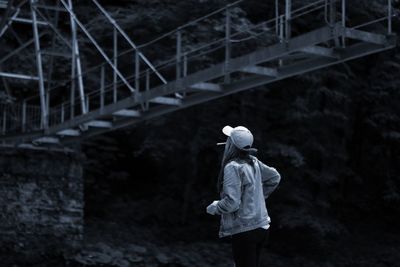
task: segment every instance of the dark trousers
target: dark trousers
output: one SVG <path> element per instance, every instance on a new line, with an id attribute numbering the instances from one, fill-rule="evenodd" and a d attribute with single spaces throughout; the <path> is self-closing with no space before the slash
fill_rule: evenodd
<path id="1" fill-rule="evenodd" d="M 269 229 L 258 228 L 253 230 L 240 233 L 232 235 L 232 249 L 235 267 L 260 267 L 261 251 L 264 245 L 268 242 L 269 234 Z"/>

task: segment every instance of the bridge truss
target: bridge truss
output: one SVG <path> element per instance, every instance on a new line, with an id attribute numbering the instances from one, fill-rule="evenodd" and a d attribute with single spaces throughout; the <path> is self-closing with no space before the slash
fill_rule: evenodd
<path id="1" fill-rule="evenodd" d="M 52 1 L 38 0 L 0 1 L 0 38 L 14 38 L 19 46 L 0 55 L 0 141 L 3 146 L 31 147 L 65 147 L 89 137 L 128 126 L 154 117 L 241 91 L 393 48 L 396 44 L 396 37 L 392 32 L 392 20 L 393 14 L 391 0 L 385 2 L 386 10 L 379 11 L 375 19 L 366 18 L 354 25 L 350 16 L 362 8 L 355 5 L 350 6 L 346 0 L 285 1 L 275 0 L 274 15 L 268 20 L 255 24 L 240 24 L 236 15 L 244 0 L 238 1 L 188 23 L 147 43 L 137 45 L 110 12 L 97 0 L 89 1 L 92 6 L 104 19 L 100 21 L 111 30 L 108 44 L 92 30 L 90 21 L 84 21 L 78 1 L 66 0 Z M 200 27 L 210 30 L 209 39 L 200 45 L 193 39 L 193 32 Z M 8 62 L 23 53 L 27 54 L 22 64 L 32 64 L 31 68 L 16 68 Z M 83 55 L 81 43 L 90 44 L 92 58 Z M 27 41 L 18 35 L 18 31 L 31 31 L 31 38 Z M 164 49 L 163 58 L 154 58 L 154 49 Z M 20 87 L 28 88 L 29 93 L 19 93 Z M 94 54 L 97 64 L 89 66 Z M 21 70 L 31 70 L 23 74 Z"/>

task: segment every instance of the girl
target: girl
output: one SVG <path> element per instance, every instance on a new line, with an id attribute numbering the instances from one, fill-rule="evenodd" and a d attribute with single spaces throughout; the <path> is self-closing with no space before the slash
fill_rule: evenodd
<path id="1" fill-rule="evenodd" d="M 253 135 L 247 128 L 240 126 L 233 128 L 229 126 L 225 126 L 222 130 L 224 134 L 228 136 L 227 142 L 218 144 L 225 144 L 224 154 L 222 160 L 221 170 L 218 179 L 218 190 L 220 194 L 221 200 L 212 202 L 207 208 L 207 213 L 214 215 L 221 215 L 221 220 L 219 234 L 220 238 L 231 236 L 232 249 L 234 261 L 236 267 L 260 267 L 260 254 L 263 246 L 267 241 L 269 233 L 269 225 L 271 221 L 266 208 L 265 201 L 268 197 L 275 189 L 279 183 L 281 178 L 279 173 L 273 168 L 266 165 L 253 156 L 257 149 L 251 147 L 253 143 Z"/>

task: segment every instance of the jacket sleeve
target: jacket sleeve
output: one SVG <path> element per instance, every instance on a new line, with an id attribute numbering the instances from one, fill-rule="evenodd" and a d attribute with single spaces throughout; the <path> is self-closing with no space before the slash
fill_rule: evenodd
<path id="1" fill-rule="evenodd" d="M 233 212 L 239 209 L 241 201 L 241 180 L 238 167 L 233 164 L 227 164 L 224 169 L 223 188 L 224 197 L 220 200 L 217 204 L 216 214 L 229 213 Z"/>
<path id="2" fill-rule="evenodd" d="M 260 161 L 258 161 L 260 168 L 262 179 L 263 188 L 264 198 L 267 199 L 271 193 L 275 190 L 279 183 L 281 179 L 281 177 L 279 173 L 275 168 L 271 167 L 268 166 Z"/>

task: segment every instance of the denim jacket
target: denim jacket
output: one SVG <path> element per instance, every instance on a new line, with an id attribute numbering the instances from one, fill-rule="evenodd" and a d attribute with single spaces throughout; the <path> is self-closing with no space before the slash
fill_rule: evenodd
<path id="1" fill-rule="evenodd" d="M 267 211 L 265 201 L 268 197 L 275 189 L 279 183 L 281 178 L 276 169 L 268 166 L 260 161 L 255 156 L 250 156 L 253 162 L 254 168 L 248 163 L 236 161 L 229 162 L 224 168 L 223 187 L 221 193 L 221 199 L 217 204 L 216 214 L 221 215 L 221 219 L 219 233 L 220 238 L 234 234 L 255 229 L 270 223 L 270 218 Z"/>

